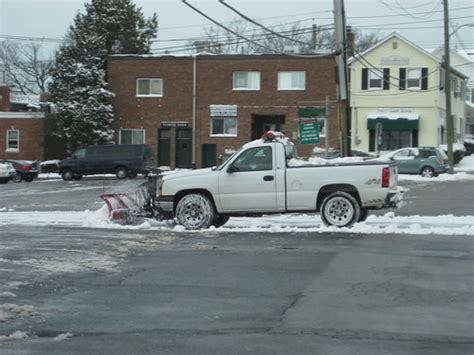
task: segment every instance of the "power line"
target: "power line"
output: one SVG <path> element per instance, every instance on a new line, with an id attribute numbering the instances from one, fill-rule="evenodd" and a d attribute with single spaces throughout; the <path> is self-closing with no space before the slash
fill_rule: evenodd
<path id="1" fill-rule="evenodd" d="M 275 32 L 269 28 L 252 19 L 240 12 L 236 9 L 228 4 L 223 0 L 219 0 L 219 2 L 243 18 L 247 21 L 252 23 L 263 29 L 268 32 L 273 34 L 281 38 L 283 38 L 289 40 L 293 42 L 298 43 L 305 45 L 307 45 L 307 43 L 295 39 L 284 35 L 278 34 L 280 33 Z"/>
<path id="2" fill-rule="evenodd" d="M 152 52 L 161 51 L 171 50 L 175 50 L 182 51 L 179 49 L 186 50 L 191 50 L 195 47 L 193 43 L 189 43 L 182 45 L 170 46 L 152 49 Z M 240 42 L 236 40 L 219 41 L 219 38 L 216 39 L 220 42 L 212 43 L 211 41 L 210 46 L 212 47 L 216 47 L 237 44 Z M 276 37 L 271 35 L 265 34 L 260 34 L 251 39 L 256 41 L 260 40 L 264 40 Z M 313 32 L 313 28 L 303 28 L 299 30 L 298 34 L 307 34 Z M 319 47 L 327 47 L 332 48 L 334 44 L 331 43 L 327 44 L 320 44 Z M 291 30 L 279 32 L 282 33 L 291 33 Z M 207 38 L 203 37 L 198 39 L 205 40 L 209 38 Z M 333 28 L 326 28 L 323 30 L 330 30 Z M 310 43 L 306 43 L 307 46 Z M 193 40 L 192 38 L 189 40 Z"/>
<path id="3" fill-rule="evenodd" d="M 187 0 L 182 0 L 182 2 L 199 14 L 214 23 L 218 26 L 221 27 L 227 31 L 244 40 L 257 46 L 265 49 L 274 53 L 280 54 L 284 54 L 290 56 L 307 58 L 324 57 L 329 57 L 334 55 L 334 53 L 325 54 L 317 55 L 301 55 L 286 53 L 282 53 L 279 51 L 266 46 L 245 37 L 234 31 L 226 26 L 215 20 L 187 2 Z"/>

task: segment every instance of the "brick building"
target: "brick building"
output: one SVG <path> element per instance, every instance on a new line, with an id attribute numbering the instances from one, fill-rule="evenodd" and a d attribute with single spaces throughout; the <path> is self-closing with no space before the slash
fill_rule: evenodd
<path id="1" fill-rule="evenodd" d="M 48 100 L 46 96 L 42 99 L 45 101 L 40 103 L 40 95 L 37 95 L 34 106 L 27 102 L 22 102 L 15 99 L 11 95 L 9 86 L 0 84 L 0 159 L 19 160 L 42 160 L 61 157 L 64 156 L 64 145 L 51 135 L 55 124 L 54 120 L 48 112 L 48 107 L 44 102 Z"/>
<path id="2" fill-rule="evenodd" d="M 108 76 L 109 90 L 115 93 L 112 103 L 115 117 L 114 126 L 118 143 L 146 143 L 152 147 L 159 166 L 191 168 L 216 165 L 219 156 L 229 154 L 248 141 L 259 138 L 265 130 L 282 130 L 298 144 L 299 138 L 299 124 L 302 117 L 311 116 L 320 122 L 322 127 L 320 145 L 324 147 L 326 137 L 330 146 L 338 148 L 338 135 L 339 129 L 335 104 L 337 97 L 335 62 L 333 57 L 308 58 L 283 55 L 219 55 L 200 54 L 193 56 L 167 56 L 121 55 L 110 56 L 108 62 Z M 309 155 L 315 145 L 297 145 L 300 155 Z M 326 99 L 330 100 L 328 120 L 324 120 L 326 109 Z"/>

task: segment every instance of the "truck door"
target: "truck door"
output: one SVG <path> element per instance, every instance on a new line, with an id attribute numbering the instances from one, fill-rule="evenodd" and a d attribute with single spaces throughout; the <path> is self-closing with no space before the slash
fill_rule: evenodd
<path id="1" fill-rule="evenodd" d="M 228 212 L 236 211 L 243 212 L 273 212 L 277 210 L 277 200 L 276 196 L 277 184 L 275 170 L 275 157 L 273 144 L 268 144 L 268 146 L 250 148 L 244 151 L 227 167 L 220 172 L 219 177 L 219 200 L 223 211 Z"/>

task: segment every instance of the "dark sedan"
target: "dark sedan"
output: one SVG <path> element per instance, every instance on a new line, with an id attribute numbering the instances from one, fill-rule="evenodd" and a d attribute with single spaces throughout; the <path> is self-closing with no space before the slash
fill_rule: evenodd
<path id="1" fill-rule="evenodd" d="M 38 176 L 38 165 L 36 161 L 12 160 L 0 160 L 0 162 L 7 162 L 13 165 L 16 171 L 16 174 L 13 181 L 18 183 L 22 181 L 30 182 Z"/>

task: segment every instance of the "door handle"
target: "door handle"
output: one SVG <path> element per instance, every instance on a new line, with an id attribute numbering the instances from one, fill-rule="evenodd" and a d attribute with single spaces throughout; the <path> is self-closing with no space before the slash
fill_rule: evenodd
<path id="1" fill-rule="evenodd" d="M 274 176 L 268 175 L 267 175 L 263 177 L 263 180 L 266 181 L 272 181 L 274 180 Z"/>

